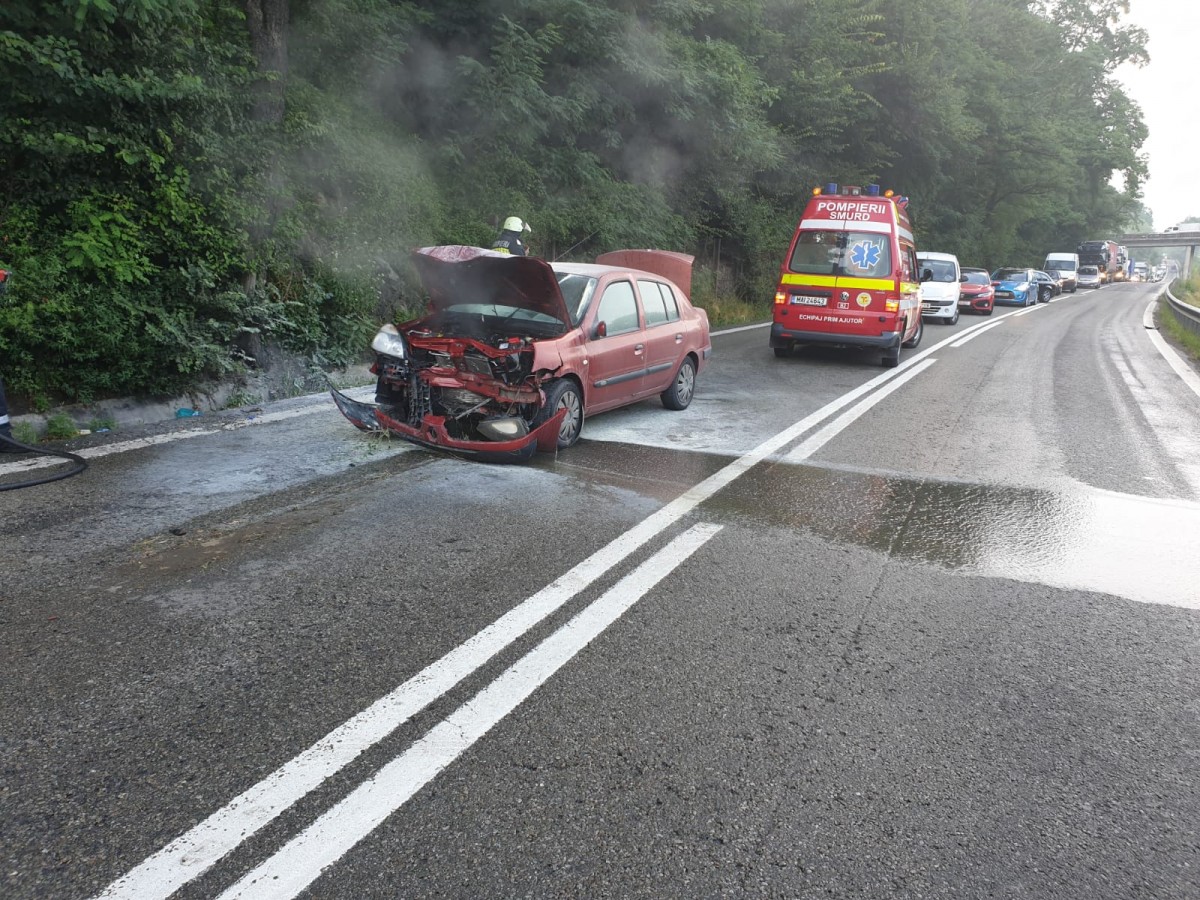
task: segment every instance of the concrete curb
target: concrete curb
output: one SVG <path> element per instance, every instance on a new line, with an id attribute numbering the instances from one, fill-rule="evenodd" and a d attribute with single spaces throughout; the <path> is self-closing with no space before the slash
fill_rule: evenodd
<path id="1" fill-rule="evenodd" d="M 27 425 L 42 436 L 50 418 L 63 414 L 67 415 L 79 430 L 87 430 L 97 421 L 110 421 L 114 431 L 176 420 L 178 409 L 197 410 L 203 415 L 241 407 L 297 397 L 321 391 L 326 387 L 319 376 L 306 377 L 301 383 L 294 381 L 285 383 L 266 372 L 196 387 L 195 391 L 169 398 L 115 398 L 88 404 L 69 404 L 40 413 L 13 415 L 11 419 L 13 426 Z M 325 373 L 339 387 L 352 387 L 374 383 L 374 377 L 365 364 Z"/>

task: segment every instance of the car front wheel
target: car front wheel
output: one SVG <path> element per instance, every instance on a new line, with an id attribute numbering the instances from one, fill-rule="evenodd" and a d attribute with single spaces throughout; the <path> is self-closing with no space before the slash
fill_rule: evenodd
<path id="1" fill-rule="evenodd" d="M 546 402 L 535 416 L 532 424 L 535 428 L 551 418 L 560 409 L 566 409 L 566 414 L 560 426 L 557 442 L 558 449 L 568 448 L 578 441 L 582 427 L 584 416 L 582 395 L 579 386 L 571 379 L 560 379 L 551 383 L 545 388 Z"/>
<path id="2" fill-rule="evenodd" d="M 687 408 L 694 395 L 696 372 L 695 364 L 689 356 L 684 358 L 670 386 L 659 395 L 664 407 L 673 410 L 682 410 Z"/>

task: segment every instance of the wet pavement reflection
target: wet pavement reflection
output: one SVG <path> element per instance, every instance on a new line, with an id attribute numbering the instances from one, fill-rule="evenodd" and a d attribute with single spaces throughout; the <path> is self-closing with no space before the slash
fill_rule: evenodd
<path id="1" fill-rule="evenodd" d="M 762 523 L 807 529 L 833 541 L 848 543 L 897 557 L 979 575 L 1116 595 L 1137 601 L 1200 608 L 1200 503 L 1149 498 L 1078 486 L 1053 490 L 912 478 L 901 475 L 773 461 L 758 466 L 704 504 L 705 516 L 730 517 L 751 526 Z M 733 460 L 727 456 L 600 442 L 584 442 L 548 465 L 561 471 L 564 464 L 588 470 L 588 480 L 613 482 L 665 501 L 677 496 L 680 485 L 698 482 Z"/>
<path id="2" fill-rule="evenodd" d="M 1055 491 L 907 478 L 893 475 L 777 463 L 756 468 L 735 486 L 711 500 L 709 506 L 748 519 L 810 529 L 830 539 L 848 542 L 889 554 L 975 574 L 1111 594 L 1138 601 L 1200 608 L 1200 558 L 1195 541 L 1200 532 L 1200 504 L 1133 496 L 1081 486 Z"/>

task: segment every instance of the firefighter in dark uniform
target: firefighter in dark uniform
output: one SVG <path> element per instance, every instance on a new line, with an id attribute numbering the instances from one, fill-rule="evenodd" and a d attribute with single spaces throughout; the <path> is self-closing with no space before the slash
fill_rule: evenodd
<path id="1" fill-rule="evenodd" d="M 510 216 L 503 223 L 502 231 L 492 245 L 492 249 L 498 252 L 519 256 L 525 256 L 527 251 L 523 239 L 523 235 L 531 232 L 530 226 L 517 216 Z"/>

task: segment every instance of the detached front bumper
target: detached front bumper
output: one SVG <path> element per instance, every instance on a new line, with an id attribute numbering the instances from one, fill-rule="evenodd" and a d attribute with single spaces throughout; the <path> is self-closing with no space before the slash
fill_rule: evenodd
<path id="1" fill-rule="evenodd" d="M 388 433 L 425 448 L 438 450 L 484 462 L 511 463 L 528 461 L 536 451 L 556 452 L 560 426 L 566 414 L 566 409 L 560 409 L 545 422 L 525 435 L 509 441 L 467 441 L 451 437 L 445 428 L 445 417 L 429 414 L 423 418 L 418 428 L 390 417 L 381 406 L 353 400 L 335 389 L 331 389 L 331 394 L 340 411 L 350 422 L 363 431 Z"/>

